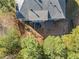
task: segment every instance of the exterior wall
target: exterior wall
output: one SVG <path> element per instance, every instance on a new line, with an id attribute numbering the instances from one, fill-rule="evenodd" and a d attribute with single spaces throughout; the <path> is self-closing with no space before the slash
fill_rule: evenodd
<path id="1" fill-rule="evenodd" d="M 65 20 L 61 20 L 54 22 L 52 21 L 41 23 L 42 27 L 37 30 L 41 35 L 45 37 L 49 35 L 62 35 L 68 33 L 69 33 L 70 25 L 69 21 L 70 22 L 71 21 Z"/>

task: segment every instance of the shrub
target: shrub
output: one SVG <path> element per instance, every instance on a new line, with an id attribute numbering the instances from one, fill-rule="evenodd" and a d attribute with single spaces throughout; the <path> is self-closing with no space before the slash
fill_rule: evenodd
<path id="1" fill-rule="evenodd" d="M 19 45 L 19 39 L 20 39 L 16 31 L 16 30 L 13 29 L 9 31 L 8 32 L 5 36 L 0 37 L 0 46 L 1 48 L 5 48 L 9 50 L 7 51 L 10 53 L 16 53 L 16 49 L 19 48 L 20 48 Z"/>
<path id="2" fill-rule="evenodd" d="M 45 39 L 43 47 L 44 48 L 44 52 L 46 56 L 45 55 L 45 59 L 56 59 L 54 58 L 59 59 L 79 59 L 79 55 L 78 57 L 79 53 L 79 27 L 78 25 L 75 29 L 74 28 L 70 34 L 63 35 L 59 37 L 60 36 L 50 36 Z M 48 56 L 48 57 L 47 58 L 47 56 Z"/>
<path id="3" fill-rule="evenodd" d="M 0 0 L 0 9 L 2 12 L 15 11 L 15 1 L 13 0 Z"/>
<path id="4" fill-rule="evenodd" d="M 32 36 L 28 36 L 30 37 L 21 38 L 20 45 L 21 43 L 21 48 L 26 48 L 36 46 L 39 44 L 37 43 L 36 42 L 36 41 L 34 37 Z"/>
<path id="5" fill-rule="evenodd" d="M 65 58 L 65 54 L 66 52 L 65 47 L 63 43 L 63 42 L 59 36 L 58 37 L 52 36 L 50 36 L 46 38 L 44 42 L 44 45 L 43 46 L 45 55 L 49 57 L 46 57 L 46 59 L 56 59 L 54 58 L 60 59 L 64 59 Z"/>
<path id="6" fill-rule="evenodd" d="M 70 51 L 69 50 L 67 59 L 79 59 L 79 53 L 75 53 L 75 52 Z"/>
<path id="7" fill-rule="evenodd" d="M 44 41 L 44 42 L 43 46 L 40 46 L 40 45 L 35 39 L 33 36 L 25 37 L 20 38 L 17 31 L 15 29 L 11 29 L 7 32 L 5 36 L 0 37 L 0 59 L 6 56 L 8 51 L 8 53 L 16 53 L 16 49 L 17 51 L 19 47 L 20 50 L 19 53 L 17 52 L 18 53 L 16 57 L 16 59 L 79 59 L 79 26 L 75 28 L 75 30 L 74 28 L 70 34 L 68 34 L 60 36 L 48 36 Z"/>
<path id="8" fill-rule="evenodd" d="M 76 28 L 72 30 L 71 34 L 69 34 L 62 36 L 62 41 L 63 39 L 64 44 L 67 48 L 68 50 L 72 51 L 79 52 L 79 27 L 76 27 Z"/>
<path id="9" fill-rule="evenodd" d="M 5 48 L 0 48 L 0 59 L 3 59 L 7 54 L 7 49 Z"/>
<path id="10" fill-rule="evenodd" d="M 35 37 L 28 37 L 21 39 L 21 44 L 22 50 L 21 50 L 16 58 L 17 59 L 42 59 L 42 55 L 43 51 L 42 53 L 42 48 L 34 38 Z"/>

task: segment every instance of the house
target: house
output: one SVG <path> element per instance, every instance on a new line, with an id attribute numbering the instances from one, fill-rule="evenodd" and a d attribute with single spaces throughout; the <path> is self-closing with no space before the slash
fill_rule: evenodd
<path id="1" fill-rule="evenodd" d="M 53 35 L 60 35 L 65 34 L 69 32 L 70 24 L 70 19 L 69 21 L 66 17 L 66 6 L 67 0 L 30 0 L 32 1 L 28 0 L 16 0 L 16 6 L 17 4 L 16 10 L 17 8 L 16 15 L 18 19 L 22 19 L 20 20 L 27 23 L 28 21 L 30 25 L 31 24 L 32 27 L 38 32 L 42 35 L 44 36 Z"/>
<path id="2" fill-rule="evenodd" d="M 56 20 L 54 21 L 61 19 L 66 19 L 66 0 L 30 0 L 32 1 L 28 0 L 16 0 L 16 5 L 17 3 L 16 9 L 17 13 L 15 14 L 17 14 L 17 18 L 22 18 L 22 21 L 27 21 L 38 22 L 42 22 L 50 20 Z"/>

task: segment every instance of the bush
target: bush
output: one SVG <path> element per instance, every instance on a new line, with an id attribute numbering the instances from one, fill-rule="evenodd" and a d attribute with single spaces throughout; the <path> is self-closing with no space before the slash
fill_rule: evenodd
<path id="1" fill-rule="evenodd" d="M 35 37 L 25 37 L 27 38 L 22 38 L 21 40 L 21 44 L 22 50 L 21 50 L 16 58 L 17 59 L 42 59 L 42 55 L 43 51 L 42 53 L 42 48 L 34 38 Z"/>
<path id="2" fill-rule="evenodd" d="M 26 48 L 36 46 L 37 48 L 38 44 L 33 36 L 28 36 L 30 37 L 21 38 L 20 45 L 21 43 L 21 48 Z"/>
<path id="3" fill-rule="evenodd" d="M 79 53 L 75 53 L 75 52 L 70 51 L 69 50 L 67 59 L 79 59 Z"/>
<path id="4" fill-rule="evenodd" d="M 56 59 L 54 58 L 60 59 L 64 59 L 65 58 L 65 54 L 66 52 L 65 47 L 63 43 L 63 42 L 59 36 L 58 37 L 52 36 L 50 36 L 46 38 L 44 42 L 43 48 L 44 48 L 45 55 L 49 57 L 46 57 L 46 59 Z"/>
<path id="5" fill-rule="evenodd" d="M 3 59 L 7 54 L 7 49 L 5 48 L 0 48 L 0 59 Z"/>
<path id="6" fill-rule="evenodd" d="M 68 50 L 72 51 L 79 52 L 79 27 L 76 27 L 76 28 L 72 30 L 71 34 L 66 35 L 62 36 L 62 39 L 64 43 Z"/>
<path id="7" fill-rule="evenodd" d="M 16 30 L 13 29 L 12 31 L 12 29 L 9 31 L 8 32 L 5 36 L 1 37 L 0 38 L 0 48 L 2 52 L 0 52 L 2 54 L 0 56 L 1 58 L 5 56 L 7 52 L 10 53 L 15 53 L 18 48 L 20 49 L 19 53 L 17 52 L 18 53 L 16 57 L 16 59 L 79 59 L 79 26 L 75 28 L 75 30 L 74 28 L 70 34 L 68 34 L 60 36 L 48 36 L 44 41 L 44 42 L 43 46 L 40 46 L 40 45 L 35 39 L 33 36 L 25 37 L 20 38 Z"/>
<path id="8" fill-rule="evenodd" d="M 22 50 L 20 51 L 16 59 L 79 59 L 79 27 L 75 27 L 77 28 L 73 29 L 71 33 L 69 34 L 64 35 L 60 36 L 48 36 L 44 41 L 43 48 L 37 43 L 39 42 L 36 42 L 35 38 L 30 36 L 31 37 L 22 38 L 20 42 Z"/>
<path id="9" fill-rule="evenodd" d="M 13 29 L 9 31 L 8 32 L 5 36 L 0 37 L 0 48 L 4 48 L 8 49 L 8 52 L 11 53 L 16 53 L 16 49 L 19 48 L 20 48 L 19 45 L 19 39 L 20 39 L 16 31 L 16 30 Z"/>
<path id="10" fill-rule="evenodd" d="M 6 12 L 15 11 L 15 1 L 13 0 L 0 0 L 0 9 L 2 12 Z"/>
<path id="11" fill-rule="evenodd" d="M 44 59 L 56 59 L 54 58 L 59 59 L 79 59 L 79 26 L 78 26 L 74 29 L 73 29 L 71 33 L 66 35 L 58 36 L 50 36 L 45 39 L 43 47 L 44 48 L 44 52 L 46 56 L 45 55 L 46 58 Z M 47 58 L 47 56 L 48 56 L 48 57 Z"/>

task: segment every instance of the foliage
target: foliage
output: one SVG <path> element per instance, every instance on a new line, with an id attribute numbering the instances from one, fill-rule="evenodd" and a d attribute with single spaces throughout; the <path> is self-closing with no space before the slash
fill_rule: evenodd
<path id="1" fill-rule="evenodd" d="M 38 43 L 36 43 L 35 38 L 32 36 L 28 36 L 30 37 L 21 38 L 20 44 L 21 42 L 21 47 L 24 48 L 32 47 L 35 46 L 33 45 L 38 46 Z"/>
<path id="2" fill-rule="evenodd" d="M 7 49 L 5 48 L 0 48 L 0 59 L 3 59 L 7 54 Z"/>
<path id="3" fill-rule="evenodd" d="M 19 53 L 16 59 L 42 59 L 42 55 L 43 51 L 42 53 L 42 48 L 34 38 L 35 37 L 25 37 L 27 38 L 22 38 L 21 41 L 21 45 L 22 49 Z"/>
<path id="4" fill-rule="evenodd" d="M 79 43 L 78 45 L 79 41 L 79 26 L 77 27 L 75 28 L 77 29 L 73 29 L 71 33 L 71 34 L 66 35 L 62 36 L 62 39 L 64 43 L 68 50 L 75 51 L 75 52 L 79 52 Z"/>
<path id="5" fill-rule="evenodd" d="M 44 43 L 43 47 L 44 45 L 44 51 L 46 55 L 47 56 L 49 56 L 45 59 L 53 59 L 58 58 L 56 59 L 61 59 L 65 58 L 65 54 L 66 52 L 65 47 L 63 43 L 63 42 L 59 36 L 58 37 L 52 36 L 50 36 L 46 38 L 44 42 Z"/>
<path id="6" fill-rule="evenodd" d="M 48 36 L 44 41 L 44 42 L 43 46 L 40 46 L 38 42 L 37 42 L 33 36 L 25 37 L 21 37 L 21 39 L 18 35 L 17 31 L 16 30 L 12 30 L 12 29 L 8 31 L 10 32 L 6 33 L 8 34 L 2 37 L 0 37 L 0 47 L 1 49 L 4 48 L 3 51 L 5 51 L 5 53 L 1 52 L 0 53 L 3 53 L 3 55 L 0 55 L 1 56 L 5 56 L 7 52 L 10 53 L 15 53 L 18 48 L 20 49 L 19 53 L 17 52 L 18 53 L 16 57 L 16 59 L 79 59 L 79 26 L 75 28 L 74 28 L 70 34 L 68 34 L 60 36 Z"/>
<path id="7" fill-rule="evenodd" d="M 74 53 L 76 52 L 69 51 L 68 54 L 68 58 L 66 59 L 79 59 L 79 53 Z"/>
<path id="8" fill-rule="evenodd" d="M 56 59 L 54 58 L 61 59 L 79 59 L 79 26 L 76 27 L 76 28 L 72 30 L 71 34 L 63 35 L 59 37 L 60 36 L 50 36 L 45 39 L 43 47 L 44 49 L 44 53 L 47 54 L 45 55 L 49 57 L 46 59 Z"/>
<path id="9" fill-rule="evenodd" d="M 18 47 L 19 49 L 19 37 L 17 33 L 13 28 L 12 30 L 8 31 L 8 33 L 4 36 L 0 37 L 0 48 L 4 48 L 8 49 L 8 52 L 11 53 L 16 53 L 13 51 L 17 49 Z"/>
<path id="10" fill-rule="evenodd" d="M 15 1 L 13 0 L 0 0 L 0 9 L 2 12 L 15 11 Z"/>

